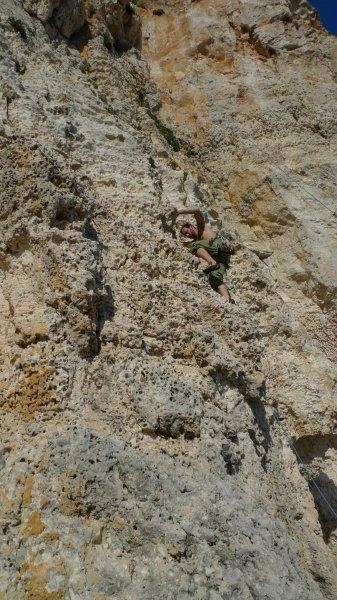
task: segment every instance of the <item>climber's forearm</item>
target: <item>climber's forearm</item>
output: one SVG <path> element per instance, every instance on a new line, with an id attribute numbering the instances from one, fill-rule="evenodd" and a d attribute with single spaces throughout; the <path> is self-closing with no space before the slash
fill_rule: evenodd
<path id="1" fill-rule="evenodd" d="M 193 214 L 197 223 L 199 237 L 201 237 L 204 231 L 205 227 L 205 219 L 201 211 L 198 207 L 186 207 L 188 208 L 181 209 L 176 213 L 179 214 Z"/>

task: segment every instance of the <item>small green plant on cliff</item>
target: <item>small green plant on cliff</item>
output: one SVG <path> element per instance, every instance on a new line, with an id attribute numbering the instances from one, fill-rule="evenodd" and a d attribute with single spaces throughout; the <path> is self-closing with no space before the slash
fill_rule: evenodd
<path id="1" fill-rule="evenodd" d="M 161 135 L 165 138 L 167 142 L 173 149 L 176 152 L 180 150 L 180 145 L 179 141 L 176 137 L 171 129 L 165 125 L 157 118 L 154 119 L 157 128 Z"/>
<path id="2" fill-rule="evenodd" d="M 113 40 L 111 34 L 107 31 L 105 31 L 103 35 L 103 42 L 108 51 L 111 52 L 113 48 Z"/>
<path id="3" fill-rule="evenodd" d="M 9 22 L 13 28 L 17 33 L 19 33 L 23 40 L 27 41 L 29 37 L 30 34 L 31 36 L 33 32 L 27 27 L 25 25 L 21 20 L 13 16 L 9 18 Z"/>
<path id="4" fill-rule="evenodd" d="M 145 9 L 146 8 L 146 4 L 141 0 L 131 0 L 132 5 L 137 7 Z"/>

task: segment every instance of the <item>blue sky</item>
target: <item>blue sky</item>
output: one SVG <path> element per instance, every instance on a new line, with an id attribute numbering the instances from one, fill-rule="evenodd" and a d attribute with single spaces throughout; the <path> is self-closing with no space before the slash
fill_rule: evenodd
<path id="1" fill-rule="evenodd" d="M 317 9 L 320 15 L 321 20 L 325 28 L 334 33 L 337 34 L 337 0 L 309 0 L 309 3 Z"/>

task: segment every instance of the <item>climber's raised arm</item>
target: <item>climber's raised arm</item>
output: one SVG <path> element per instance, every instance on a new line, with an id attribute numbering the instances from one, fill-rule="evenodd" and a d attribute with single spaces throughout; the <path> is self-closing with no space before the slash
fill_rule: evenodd
<path id="1" fill-rule="evenodd" d="M 198 237 L 201 238 L 205 228 L 205 219 L 201 211 L 198 207 L 186 207 L 188 208 L 178 209 L 176 214 L 192 214 L 195 218 L 197 225 L 198 233 Z"/>

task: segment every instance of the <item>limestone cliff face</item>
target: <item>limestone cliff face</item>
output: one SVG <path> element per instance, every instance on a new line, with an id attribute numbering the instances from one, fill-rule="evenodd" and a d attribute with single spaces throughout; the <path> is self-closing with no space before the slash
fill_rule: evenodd
<path id="1" fill-rule="evenodd" d="M 1 504 L 2 548 L 0 599 L 136 599 L 236 599 L 311 600 L 337 598 L 337 494 L 336 313 L 336 247 L 337 40 L 323 31 L 315 12 L 304 0 L 141 1 L 135 6 L 123 0 L 2 0 L 0 11 L 1 94 L 0 99 L 1 180 L 0 311 Z M 229 230 L 239 243 L 229 271 L 229 286 L 236 304 L 226 304 L 210 289 L 197 260 L 185 251 L 165 210 L 194 203 L 208 214 L 215 227 Z"/>

